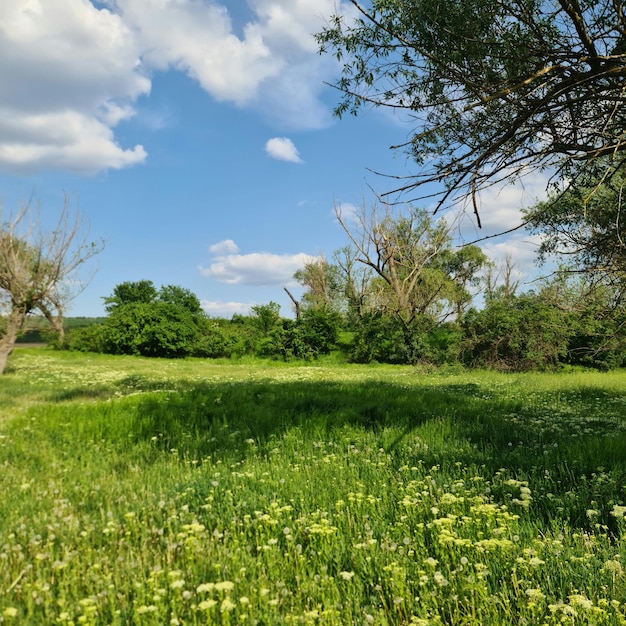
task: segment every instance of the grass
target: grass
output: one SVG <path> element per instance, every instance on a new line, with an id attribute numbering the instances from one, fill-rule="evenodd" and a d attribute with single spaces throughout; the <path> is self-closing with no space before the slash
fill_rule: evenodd
<path id="1" fill-rule="evenodd" d="M 484 372 L 436 373 L 405 367 L 247 362 L 173 361 L 59 353 L 41 349 L 16 350 L 0 386 L 0 622 L 19 624 L 260 624 L 455 624 L 626 624 L 626 372 L 507 375 Z"/>

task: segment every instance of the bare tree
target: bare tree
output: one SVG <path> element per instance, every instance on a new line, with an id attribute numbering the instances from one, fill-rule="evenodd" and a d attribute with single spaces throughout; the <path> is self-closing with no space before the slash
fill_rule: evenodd
<path id="1" fill-rule="evenodd" d="M 487 272 L 485 278 L 485 291 L 487 299 L 493 299 L 499 297 L 510 297 L 515 296 L 519 288 L 521 280 L 519 271 L 510 254 L 507 254 L 503 260 L 499 265 L 490 264 L 487 268 Z"/>
<path id="2" fill-rule="evenodd" d="M 92 275 L 83 276 L 80 271 L 85 263 L 101 251 L 102 243 L 88 242 L 86 230 L 78 212 L 70 211 L 66 197 L 62 209 L 53 228 L 49 230 L 44 227 L 39 206 L 25 204 L 14 213 L 5 215 L 0 206 L 0 310 L 5 318 L 4 329 L 0 335 L 0 375 L 4 372 L 10 354 L 28 315 L 37 311 L 44 316 L 63 341 L 63 315 L 67 305 L 88 283 Z"/>
<path id="3" fill-rule="evenodd" d="M 356 252 L 355 260 L 371 269 L 377 277 L 369 283 L 369 292 L 376 308 L 397 317 L 405 328 L 410 327 L 416 317 L 427 313 L 436 307 L 445 287 L 445 277 L 436 266 L 438 258 L 451 244 L 447 225 L 442 220 L 434 225 L 427 212 L 414 209 L 406 216 L 397 217 L 392 214 L 388 205 L 384 205 L 382 210 L 375 204 L 369 210 L 364 204 L 359 211 L 349 217 L 342 215 L 340 206 L 335 209 L 337 218 L 350 240 Z"/>

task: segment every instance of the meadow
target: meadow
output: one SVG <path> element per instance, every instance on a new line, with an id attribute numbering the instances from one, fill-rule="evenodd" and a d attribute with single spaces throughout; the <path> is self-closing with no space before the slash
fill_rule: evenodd
<path id="1" fill-rule="evenodd" d="M 0 618 L 1 624 L 174 625 L 363 625 L 625 625 L 626 620 L 626 372 L 498 373 L 424 370 L 406 366 L 342 365 L 330 361 L 306 364 L 247 361 L 166 360 L 78 354 L 28 348 L 16 350 L 0 383 Z"/>

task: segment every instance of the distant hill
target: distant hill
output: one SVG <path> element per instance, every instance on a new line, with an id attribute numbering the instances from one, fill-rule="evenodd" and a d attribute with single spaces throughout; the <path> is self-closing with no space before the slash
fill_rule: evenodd
<path id="1" fill-rule="evenodd" d="M 47 321 L 41 316 L 28 317 L 24 330 L 17 339 L 16 343 L 20 344 L 43 343 L 47 343 L 46 333 L 51 328 Z M 64 319 L 64 325 L 66 332 L 74 328 L 83 327 L 98 323 L 102 323 L 105 319 L 104 317 L 68 317 Z"/>

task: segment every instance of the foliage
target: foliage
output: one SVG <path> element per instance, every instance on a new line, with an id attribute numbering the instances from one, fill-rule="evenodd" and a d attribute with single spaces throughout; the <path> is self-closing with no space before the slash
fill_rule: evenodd
<path id="1" fill-rule="evenodd" d="M 467 246 L 458 250 L 453 249 L 448 225 L 442 220 L 435 222 L 427 211 L 411 207 L 406 213 L 394 213 L 389 205 L 381 212 L 375 204 L 369 211 L 364 207 L 353 216 L 345 217 L 337 208 L 337 216 L 351 242 L 351 247 L 338 257 L 339 274 L 343 276 L 344 292 L 350 305 L 348 318 L 355 331 L 354 359 L 360 362 L 381 361 L 394 363 L 447 362 L 453 358 L 449 341 L 435 341 L 435 329 L 450 319 L 460 320 L 472 299 L 471 289 L 478 287 L 480 272 L 489 262 L 484 254 L 477 246 Z M 359 264 L 368 273 L 359 275 L 355 271 Z M 441 340 L 445 333 L 438 333 Z"/>
<path id="2" fill-rule="evenodd" d="M 109 315 L 102 327 L 84 333 L 83 337 L 95 347 L 101 346 L 104 351 L 114 354 L 126 354 L 146 356 L 176 358 L 193 355 L 198 351 L 203 331 L 207 330 L 206 319 L 196 296 L 188 290 L 178 286 L 168 285 L 157 290 L 151 281 L 143 280 L 136 282 L 126 282 L 116 286 L 112 295 L 104 299 Z M 204 352 L 218 349 L 206 339 L 201 347 Z"/>
<path id="3" fill-rule="evenodd" d="M 482 366 L 503 370 L 520 371 L 535 369 L 555 368 L 566 356 L 572 331 L 570 319 L 561 309 L 537 294 L 531 292 L 520 296 L 510 295 L 488 299 L 483 310 L 471 310 L 464 319 L 465 332 L 464 361 L 473 367 Z"/>
<path id="4" fill-rule="evenodd" d="M 121 283 L 115 286 L 112 295 L 104 298 L 105 309 L 109 314 L 118 307 L 130 304 L 140 303 L 149 304 L 157 300 L 159 294 L 153 282 L 149 280 L 141 280 L 139 281 L 129 281 Z"/>
<path id="5" fill-rule="evenodd" d="M 103 327 L 103 340 L 106 352 L 114 354 L 130 354 L 155 357 L 183 357 L 193 354 L 200 335 L 199 320 L 183 307 L 163 302 L 146 303 L 136 302 L 117 307 L 109 316 Z"/>
<path id="6" fill-rule="evenodd" d="M 295 272 L 294 279 L 306 288 L 302 300 L 304 308 L 331 309 L 342 311 L 344 307 L 343 301 L 345 288 L 343 284 L 340 268 L 330 263 L 324 257 L 320 257 L 315 260 L 306 264 L 303 268 Z"/>
<path id="7" fill-rule="evenodd" d="M 285 320 L 283 327 L 285 331 L 283 338 L 282 354 L 285 359 L 295 358 L 310 359 L 329 354 L 336 348 L 342 323 L 342 317 L 337 311 L 323 307 L 309 307 L 304 309 L 299 319 L 293 321 Z"/>
<path id="8" fill-rule="evenodd" d="M 593 275 L 573 273 L 563 268 L 544 287 L 541 293 L 543 298 L 558 307 L 571 324 L 571 335 L 569 340 L 566 362 L 570 364 L 607 369 L 626 365 L 626 311 L 622 298 L 622 286 L 617 286 L 611 281 L 602 281 Z"/>
<path id="9" fill-rule="evenodd" d="M 159 291 L 158 298 L 161 302 L 179 307 L 188 311 L 193 315 L 203 315 L 203 310 L 200 301 L 196 295 L 188 289 L 175 285 L 165 285 Z"/>
<path id="10" fill-rule="evenodd" d="M 0 389 L 0 461 L 4 489 L 0 504 L 0 614 L 5 624 L 244 624 L 385 624 L 392 626 L 439 624 L 547 624 L 620 625 L 626 620 L 626 534 L 624 472 L 625 373 L 505 374 L 494 372 L 439 373 L 394 366 L 311 366 L 254 361 L 248 365 L 189 360 L 174 362 L 26 350 L 16 354 Z"/>
<path id="11" fill-rule="evenodd" d="M 321 307 L 311 307 L 304 310 L 299 323 L 305 343 L 310 346 L 316 355 L 322 355 L 329 354 L 336 346 L 338 339 L 339 333 L 343 323 L 341 315 L 335 310 L 331 308 Z"/>
<path id="12" fill-rule="evenodd" d="M 563 193 L 557 194 L 525 211 L 525 217 L 529 230 L 542 234 L 539 250 L 540 258 L 555 256 L 565 265 L 577 271 L 593 274 L 596 278 L 605 276 L 626 288 L 626 222 L 624 193 L 626 181 L 623 166 L 608 177 L 600 165 L 581 177 L 576 186 L 571 186 Z"/>
<path id="13" fill-rule="evenodd" d="M 374 362 L 398 364 L 426 364 L 435 365 L 452 364 L 458 361 L 462 336 L 456 323 L 444 323 L 433 326 L 430 319 L 423 317 L 413 324 L 409 332 L 394 318 L 375 311 L 362 315 L 354 326 L 354 334 L 350 354 L 351 360 L 358 363 L 369 363 Z"/>
<path id="14" fill-rule="evenodd" d="M 610 0 L 448 0 L 373 0 L 367 3 L 351 0 L 354 10 L 335 17 L 317 37 L 322 51 L 333 52 L 342 64 L 342 75 L 335 85 L 343 97 L 335 113 L 356 113 L 364 106 L 380 106 L 407 112 L 417 126 L 404 146 L 422 169 L 402 185 L 398 191 L 416 191 L 422 198 L 434 193 L 429 183 L 444 183 L 439 204 L 457 196 L 475 195 L 478 190 L 533 169 L 551 169 L 555 179 L 568 178 L 574 182 L 576 174 L 605 154 L 616 160 L 607 163 L 609 170 L 620 164 L 626 141 L 623 131 L 625 97 L 622 85 L 626 74 L 626 19 L 621 2 Z"/>
<path id="15" fill-rule="evenodd" d="M 62 348 L 72 351 L 85 352 L 91 352 L 98 353 L 107 351 L 103 331 L 104 327 L 102 323 L 97 323 L 84 326 L 80 326 L 72 329 L 67 332 L 66 339 Z"/>

